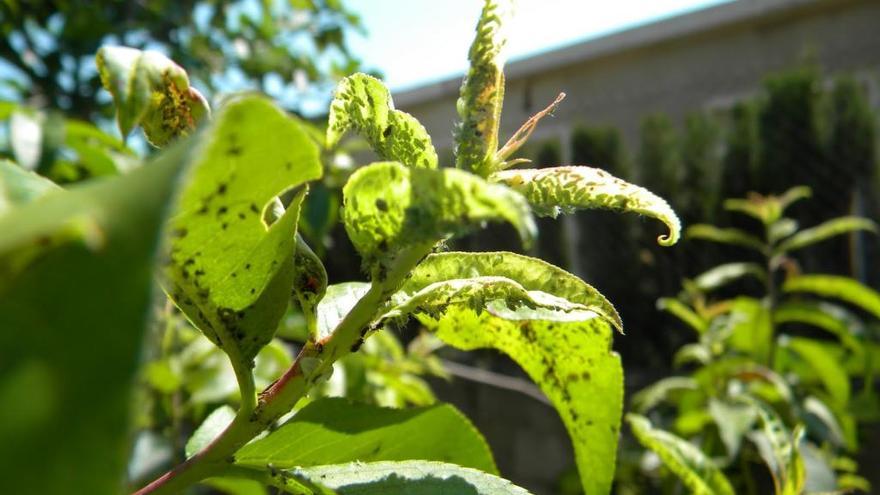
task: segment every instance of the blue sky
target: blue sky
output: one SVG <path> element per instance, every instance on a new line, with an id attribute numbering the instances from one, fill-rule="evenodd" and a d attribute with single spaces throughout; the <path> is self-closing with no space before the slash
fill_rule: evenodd
<path id="1" fill-rule="evenodd" d="M 351 41 L 352 49 L 363 59 L 367 66 L 382 71 L 389 86 L 394 90 L 409 88 L 462 73 L 466 67 L 466 54 L 482 4 L 481 0 L 348 0 L 347 5 L 360 14 L 368 33 L 368 37 L 354 36 Z M 729 1 L 729 0 L 521 0 L 516 3 L 515 15 L 509 26 L 508 58 L 512 60 L 583 40 L 593 38 L 668 17 Z"/>

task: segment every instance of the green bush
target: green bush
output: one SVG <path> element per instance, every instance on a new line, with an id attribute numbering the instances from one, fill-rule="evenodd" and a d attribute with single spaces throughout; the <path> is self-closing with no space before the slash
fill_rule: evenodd
<path id="1" fill-rule="evenodd" d="M 855 461 L 848 457 L 858 451 L 858 424 L 880 418 L 880 401 L 875 390 L 873 364 L 880 356 L 877 329 L 880 322 L 880 293 L 852 279 L 836 275 L 802 273 L 798 263 L 800 251 L 843 234 L 859 231 L 877 233 L 877 224 L 862 217 L 839 217 L 802 230 L 785 212 L 793 203 L 810 195 L 809 189 L 801 186 L 778 196 L 759 196 L 725 201 L 725 209 L 759 221 L 765 232 L 759 237 L 735 228 L 720 228 L 705 224 L 691 225 L 686 231 L 686 238 L 730 245 L 758 255 L 763 262 L 739 261 L 724 263 L 686 281 L 679 297 L 659 299 L 657 307 L 675 316 L 694 332 L 699 341 L 685 345 L 675 355 L 676 366 L 689 368 L 684 374 L 663 378 L 633 396 L 629 421 L 639 442 L 658 455 L 663 465 L 694 493 L 807 493 L 869 489 L 866 480 L 857 475 Z M 732 283 L 751 280 L 753 290 L 729 292 Z M 762 484 L 763 463 L 772 478 Z M 667 491 L 675 492 L 674 484 L 667 484 Z"/>

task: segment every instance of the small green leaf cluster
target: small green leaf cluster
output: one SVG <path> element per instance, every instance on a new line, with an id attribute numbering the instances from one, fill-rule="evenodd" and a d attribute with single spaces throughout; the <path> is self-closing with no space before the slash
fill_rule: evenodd
<path id="1" fill-rule="evenodd" d="M 867 490 L 867 482 L 856 474 L 854 462 L 847 457 L 858 450 L 858 423 L 880 416 L 871 363 L 880 356 L 880 346 L 871 330 L 880 320 L 880 294 L 853 279 L 838 275 L 802 273 L 795 252 L 836 236 L 859 231 L 878 232 L 875 222 L 861 217 L 839 217 L 805 229 L 784 214 L 792 204 L 810 196 L 810 189 L 798 186 L 778 196 L 758 196 L 724 201 L 725 209 L 754 218 L 764 235 L 755 235 L 740 228 L 720 228 L 710 225 L 691 225 L 685 234 L 688 239 L 726 244 L 752 252 L 754 260 L 725 263 L 685 281 L 681 296 L 658 300 L 658 308 L 672 314 L 697 334 L 698 342 L 683 346 L 674 357 L 676 366 L 689 368 L 688 374 L 664 378 L 634 395 L 629 421 L 638 440 L 651 451 L 692 491 L 702 493 L 764 493 L 753 481 L 759 469 L 751 459 L 761 459 L 770 471 L 775 494 Z M 747 281 L 764 289 L 760 298 L 729 290 L 748 286 Z M 643 413 L 675 433 L 658 429 Z"/>
<path id="2" fill-rule="evenodd" d="M 502 148 L 497 139 L 503 96 L 502 24 L 509 2 L 486 0 L 470 55 L 472 66 L 461 89 L 455 167 L 440 164 L 428 134 L 413 117 L 395 109 L 388 90 L 375 78 L 358 73 L 341 80 L 331 104 L 327 131 L 320 144 L 308 126 L 259 95 L 235 95 L 213 110 L 189 84 L 185 71 L 162 55 L 121 47 L 103 47 L 96 58 L 104 86 L 113 96 L 123 135 L 140 125 L 151 143 L 161 148 L 154 160 L 121 177 L 63 191 L 4 162 L 4 203 L 14 203 L 0 218 L 6 236 L 0 244 L 0 297 L 12 336 L 27 330 L 45 340 L 62 330 L 76 354 L 39 371 L 55 358 L 43 341 L 12 362 L 26 378 L 54 380 L 77 375 L 76 364 L 91 356 L 86 348 L 115 331 L 126 331 L 126 338 L 107 338 L 122 347 L 112 359 L 135 363 L 146 322 L 152 268 L 169 302 L 167 322 L 181 315 L 227 357 L 238 384 L 238 411 L 223 407 L 210 414 L 187 442 L 187 460 L 139 490 L 139 494 L 175 493 L 199 482 L 225 490 L 239 482 L 300 494 L 355 493 L 526 493 L 500 477 L 488 447 L 467 419 L 450 406 L 434 405 L 395 410 L 341 400 L 308 397 L 330 379 L 338 362 L 368 346 L 367 339 L 409 321 L 417 321 L 445 344 L 463 350 L 491 348 L 509 355 L 533 379 L 557 410 L 571 438 L 585 493 L 609 493 L 613 479 L 623 403 L 623 373 L 619 356 L 611 348 L 614 332 L 623 326 L 612 304 L 584 280 L 541 260 L 508 252 L 446 252 L 447 240 L 495 221 L 511 224 L 527 247 L 538 234 L 534 217 L 597 208 L 641 214 L 662 220 L 670 231 L 658 241 L 666 246 L 677 241 L 681 224 L 666 202 L 649 191 L 595 169 L 581 166 L 507 170 L 521 161 L 507 161 L 562 97 L 528 121 Z M 360 283 L 330 281 L 321 262 L 298 231 L 305 197 L 324 173 L 320 155 L 350 131 L 362 136 L 383 161 L 358 167 L 343 185 L 341 220 L 369 279 Z M 305 343 L 287 368 L 265 385 L 259 360 L 287 363 L 290 357 L 271 349 L 290 305 L 300 308 L 306 327 Z M 109 382 L 111 394 L 93 405 L 115 405 L 82 427 L 98 428 L 111 412 L 114 426 L 102 451 L 122 451 L 126 413 L 123 399 L 135 365 L 130 368 Z M 184 369 L 204 367 L 204 361 L 171 358 L 154 361 L 145 373 L 154 388 L 173 392 L 186 385 L 174 380 Z M 95 304 L 64 277 L 73 272 L 89 281 L 86 287 L 107 300 L 133 297 L 104 317 L 89 315 Z M 48 294 L 72 303 L 47 317 L 39 309 L 46 299 L 34 284 L 51 269 L 58 284 Z M 51 469 L 71 470 L 70 455 L 46 461 Z M 4 399 L 24 400 L 17 383 L 2 389 Z M 49 404 L 48 420 L 60 424 L 60 411 Z M 84 462 L 83 474 L 104 471 Z M 74 441 L 64 448 L 74 453 L 84 446 Z M 65 393 L 83 393 L 84 386 Z"/>

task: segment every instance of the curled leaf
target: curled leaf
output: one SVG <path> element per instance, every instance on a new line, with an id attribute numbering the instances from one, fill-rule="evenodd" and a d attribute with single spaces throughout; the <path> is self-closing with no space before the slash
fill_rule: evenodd
<path id="1" fill-rule="evenodd" d="M 530 244 L 536 234 L 536 227 L 525 198 L 502 185 L 490 183 L 475 175 L 457 169 L 441 169 L 437 170 L 409 168 L 395 162 L 378 162 L 359 169 L 350 178 L 343 190 L 344 203 L 343 216 L 346 230 L 355 247 L 369 266 L 396 253 L 403 247 L 428 242 L 436 242 L 447 236 L 472 229 L 487 221 L 507 221 L 516 228 L 525 244 Z"/>
<path id="2" fill-rule="evenodd" d="M 502 28 L 511 10 L 510 0 L 486 0 L 476 28 L 477 33 L 469 52 L 470 67 L 461 87 L 460 96 L 457 102 L 457 111 L 461 120 L 455 130 L 455 155 L 457 168 L 470 170 L 484 177 L 497 170 L 495 155 L 498 145 L 498 136 L 504 92 L 503 49 L 507 39 Z"/>
<path id="3" fill-rule="evenodd" d="M 298 123 L 268 101 L 254 96 L 233 101 L 220 112 L 212 127 L 199 137 L 201 152 L 195 159 L 189 181 L 183 189 L 177 212 L 171 222 L 170 259 L 166 269 L 166 286 L 174 301 L 205 335 L 229 354 L 248 363 L 271 338 L 287 306 L 294 277 L 294 258 L 297 248 L 296 227 L 305 190 L 299 192 L 286 210 L 270 215 L 266 211 L 280 193 L 321 176 L 317 149 Z M 269 226 L 265 220 L 277 217 Z"/>
<path id="4" fill-rule="evenodd" d="M 430 138 L 423 126 L 411 115 L 395 109 L 389 90 L 380 80 L 368 75 L 360 73 L 344 78 L 338 85 L 331 105 L 326 139 L 328 148 L 334 147 L 348 130 L 352 129 L 365 138 L 382 160 L 397 161 L 411 167 L 437 168 L 438 158 Z"/>
<path id="5" fill-rule="evenodd" d="M 113 96 L 117 109 L 117 121 L 122 135 L 127 136 L 136 125 L 141 125 L 148 140 L 157 147 L 165 146 L 172 138 L 189 134 L 201 120 L 211 115 L 208 103 L 198 90 L 190 86 L 189 79 L 185 71 L 161 53 L 116 46 L 104 46 L 97 52 L 96 61 L 102 84 Z"/>
<path id="6" fill-rule="evenodd" d="M 328 282 L 328 278 L 326 270 L 320 259 L 311 249 L 299 233 L 296 234 L 296 248 L 294 256 L 294 266 L 295 274 L 293 282 L 293 294 L 297 303 L 304 314 L 310 334 L 316 338 L 317 330 L 317 306 L 326 293 Z"/>
<path id="7" fill-rule="evenodd" d="M 503 183 L 525 195 L 537 214 L 555 217 L 561 212 L 568 213 L 578 209 L 608 209 L 616 211 L 640 213 L 662 221 L 669 228 L 669 234 L 658 237 L 658 241 L 661 245 L 668 246 L 675 244 L 679 239 L 681 227 L 678 217 L 666 201 L 643 188 L 619 179 L 600 169 L 582 166 L 563 166 L 554 168 L 510 170 L 497 172 L 490 176 L 490 180 Z"/>
<path id="8" fill-rule="evenodd" d="M 567 302 L 546 300 L 542 307 L 551 307 L 555 304 L 561 307 L 575 303 L 568 311 L 582 307 L 602 317 L 618 330 L 622 332 L 622 323 L 617 312 L 611 303 L 596 289 L 575 276 L 542 260 L 508 252 L 465 253 L 461 252 L 450 252 L 430 255 L 416 267 L 409 278 L 394 297 L 398 300 L 406 301 L 436 283 L 447 281 L 466 281 L 476 279 L 498 279 L 511 280 L 533 297 L 537 297 L 537 293 L 554 296 Z M 492 297 L 483 297 L 488 301 Z"/>
<path id="9" fill-rule="evenodd" d="M 470 278 L 446 280 L 433 283 L 407 297 L 403 294 L 398 294 L 397 303 L 392 310 L 383 315 L 383 319 L 397 318 L 418 312 L 435 316 L 452 305 L 459 305 L 481 312 L 491 302 L 503 302 L 504 307 L 516 309 L 523 306 L 533 309 L 542 308 L 568 313 L 579 310 L 584 311 L 586 307 L 540 291 L 529 291 L 515 281 L 504 277 L 486 276 Z M 586 312 L 584 319 L 595 317 L 595 313 Z"/>

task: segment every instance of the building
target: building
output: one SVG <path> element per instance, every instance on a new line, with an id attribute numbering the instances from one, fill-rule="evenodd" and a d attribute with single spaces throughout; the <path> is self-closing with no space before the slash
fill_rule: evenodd
<path id="1" fill-rule="evenodd" d="M 573 123 L 610 124 L 620 129 L 630 149 L 637 142 L 639 123 L 645 114 L 662 111 L 676 119 L 693 110 L 725 108 L 740 99 L 758 92 L 763 76 L 798 63 L 808 54 L 830 73 L 848 72 L 856 74 L 868 87 L 872 105 L 880 108 L 880 89 L 877 85 L 880 62 L 880 2 L 873 0 L 739 0 L 511 62 L 506 66 L 507 86 L 500 140 L 504 141 L 529 117 L 551 102 L 560 91 L 568 95 L 552 119 L 544 119 L 533 136 L 534 142 L 555 138 L 566 144 Z M 450 130 L 458 118 L 454 108 L 462 77 L 456 77 L 395 94 L 395 106 L 414 115 L 427 128 L 441 157 L 451 159 L 452 136 Z"/>

